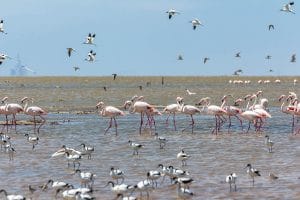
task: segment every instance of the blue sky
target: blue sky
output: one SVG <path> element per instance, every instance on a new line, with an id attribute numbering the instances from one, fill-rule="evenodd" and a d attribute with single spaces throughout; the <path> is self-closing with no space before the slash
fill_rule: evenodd
<path id="1" fill-rule="evenodd" d="M 300 75 L 299 60 L 295 63 L 289 62 L 291 55 L 295 53 L 300 58 L 300 31 L 299 20 L 300 8 L 297 1 L 293 7 L 296 14 L 280 12 L 281 7 L 289 1 L 275 0 L 254 0 L 248 1 L 226 0 L 171 0 L 167 1 L 151 0 L 86 0 L 82 1 L 70 0 L 10 0 L 1 2 L 0 13 L 0 18 L 4 20 L 4 28 L 8 35 L 0 34 L 0 53 L 4 53 L 14 58 L 19 54 L 23 64 L 36 71 L 35 76 L 65 76 L 108 76 L 114 73 L 121 75 L 153 75 L 157 76 L 164 75 L 194 75 L 198 76 L 217 75 L 231 75 L 235 69 L 242 69 L 245 75 Z M 16 65 L 16 60 L 6 60 L 0 67 L 0 76 L 10 75 L 10 69 Z M 82 44 L 89 32 L 96 33 L 95 46 Z M 90 63 L 84 60 L 91 48 L 97 53 L 96 62 Z M 194 30 L 189 21 L 196 17 L 205 25 Z M 165 12 L 173 7 L 181 13 L 170 20 Z M 67 46 L 75 48 L 76 52 L 68 59 L 66 51 Z M 177 60 L 177 54 L 182 54 L 185 59 L 181 61 Z M 267 25 L 274 24 L 275 30 L 270 32 Z M 234 58 L 236 52 L 241 52 L 241 58 Z M 207 63 L 203 64 L 203 57 L 211 58 Z M 264 59 L 267 54 L 272 56 L 271 60 Z M 77 66 L 81 69 L 75 72 L 72 66 Z M 275 71 L 270 74 L 269 69 Z"/>

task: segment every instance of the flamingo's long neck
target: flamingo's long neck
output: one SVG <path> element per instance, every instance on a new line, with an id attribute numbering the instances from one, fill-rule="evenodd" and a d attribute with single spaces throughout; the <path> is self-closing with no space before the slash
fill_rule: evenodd
<path id="1" fill-rule="evenodd" d="M 223 108 L 224 108 L 226 103 L 227 103 L 226 100 L 226 99 L 225 97 L 220 107 Z"/>
<path id="2" fill-rule="evenodd" d="M 23 109 L 25 113 L 27 112 L 28 102 L 27 100 Z"/>

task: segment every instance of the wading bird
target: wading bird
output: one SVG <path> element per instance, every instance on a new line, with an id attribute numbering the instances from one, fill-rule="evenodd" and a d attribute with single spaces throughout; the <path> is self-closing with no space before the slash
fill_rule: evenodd
<path id="1" fill-rule="evenodd" d="M 261 176 L 258 170 L 254 169 L 251 164 L 247 164 L 246 169 L 247 167 L 247 173 L 252 179 L 253 187 L 254 185 L 254 177 Z"/>

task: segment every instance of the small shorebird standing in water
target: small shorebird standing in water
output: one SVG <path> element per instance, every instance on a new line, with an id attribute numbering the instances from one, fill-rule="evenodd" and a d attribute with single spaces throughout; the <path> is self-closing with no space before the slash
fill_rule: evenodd
<path id="1" fill-rule="evenodd" d="M 258 170 L 254 169 L 251 164 L 247 164 L 246 169 L 247 167 L 247 173 L 252 179 L 253 187 L 254 185 L 254 177 L 259 176 L 261 176 Z"/>
<path id="2" fill-rule="evenodd" d="M 143 145 L 136 143 L 135 143 L 130 140 L 128 142 L 130 146 L 133 150 L 133 155 L 138 155 L 138 150 L 142 148 L 143 147 L 145 147 Z"/>
<path id="3" fill-rule="evenodd" d="M 265 138 L 265 143 L 268 148 L 269 153 L 272 153 L 272 150 L 274 143 L 270 138 L 268 135 L 265 136 L 266 140 Z"/>
<path id="4" fill-rule="evenodd" d="M 232 190 L 232 184 L 234 184 L 234 191 L 237 191 L 236 187 L 236 183 L 237 175 L 234 173 L 229 174 L 231 175 L 226 176 L 226 182 L 229 183 L 230 187 L 230 193 Z"/>
<path id="5" fill-rule="evenodd" d="M 186 154 L 183 148 L 177 155 L 177 159 L 180 160 L 181 160 L 182 164 L 182 166 L 186 166 L 187 165 L 187 161 L 190 156 L 189 154 L 188 156 L 187 152 Z"/>

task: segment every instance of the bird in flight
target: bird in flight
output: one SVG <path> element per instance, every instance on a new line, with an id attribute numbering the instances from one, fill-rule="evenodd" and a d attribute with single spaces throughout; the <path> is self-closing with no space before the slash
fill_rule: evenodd
<path id="1" fill-rule="evenodd" d="M 88 53 L 88 57 L 84 60 L 90 61 L 88 62 L 91 62 L 95 61 L 96 52 L 93 52 L 93 50 L 89 50 L 91 51 Z"/>
<path id="2" fill-rule="evenodd" d="M 265 58 L 265 59 L 270 60 L 271 59 L 271 55 L 267 55 Z"/>
<path id="3" fill-rule="evenodd" d="M 283 5 L 283 6 L 280 10 L 280 11 L 289 12 L 295 14 L 295 13 L 292 9 L 293 4 L 294 6 L 294 2 L 290 2 L 288 3 Z"/>
<path id="4" fill-rule="evenodd" d="M 80 68 L 76 66 L 72 67 L 74 68 L 74 71 L 76 71 L 80 70 Z"/>
<path id="5" fill-rule="evenodd" d="M 115 73 L 111 74 L 113 75 L 113 80 L 115 80 L 117 76 L 117 74 Z"/>
<path id="6" fill-rule="evenodd" d="M 272 24 L 271 23 L 268 27 L 269 31 L 272 29 L 273 31 L 274 29 L 274 25 Z"/>
<path id="7" fill-rule="evenodd" d="M 211 59 L 207 57 L 206 56 L 203 60 L 204 64 L 209 60 Z"/>
<path id="8" fill-rule="evenodd" d="M 8 34 L 4 31 L 3 24 L 4 26 L 4 22 L 1 18 L 0 23 L 0 32 L 6 34 Z"/>
<path id="9" fill-rule="evenodd" d="M 235 54 L 235 57 L 240 58 L 241 56 L 240 57 L 241 52 L 239 52 Z"/>
<path id="10" fill-rule="evenodd" d="M 272 68 L 271 70 L 270 68 L 269 72 L 273 72 Z"/>
<path id="11" fill-rule="evenodd" d="M 296 54 L 293 54 L 291 57 L 290 63 L 291 62 L 296 62 Z"/>
<path id="12" fill-rule="evenodd" d="M 84 44 L 88 44 L 95 45 L 94 42 L 94 40 L 96 36 L 96 34 L 93 34 L 93 36 L 90 32 L 86 38 L 86 42 L 85 40 Z"/>
<path id="13" fill-rule="evenodd" d="M 74 49 L 70 47 L 68 48 L 67 49 L 67 53 L 69 57 L 70 57 L 73 51 L 75 52 L 75 49 Z"/>
<path id="14" fill-rule="evenodd" d="M 202 26 L 204 25 L 199 21 L 201 20 L 199 20 L 195 18 L 196 19 L 191 20 L 190 23 L 192 23 L 193 29 L 194 31 L 197 27 L 197 26 L 201 25 Z"/>
<path id="15" fill-rule="evenodd" d="M 168 18 L 171 19 L 173 15 L 174 16 L 176 14 L 181 14 L 174 9 L 171 9 L 165 12 L 168 13 Z"/>
<path id="16" fill-rule="evenodd" d="M 183 60 L 183 57 L 180 53 L 177 58 L 177 60 Z"/>
<path id="17" fill-rule="evenodd" d="M 234 71 L 233 75 L 238 75 L 236 76 L 241 75 L 238 73 L 243 73 L 242 69 L 237 69 L 239 70 Z"/>
<path id="18" fill-rule="evenodd" d="M 7 59 L 12 59 L 12 58 L 5 54 L 2 54 L 1 52 L 0 57 L 0 66 L 5 60 L 5 59 L 9 58 Z"/>

